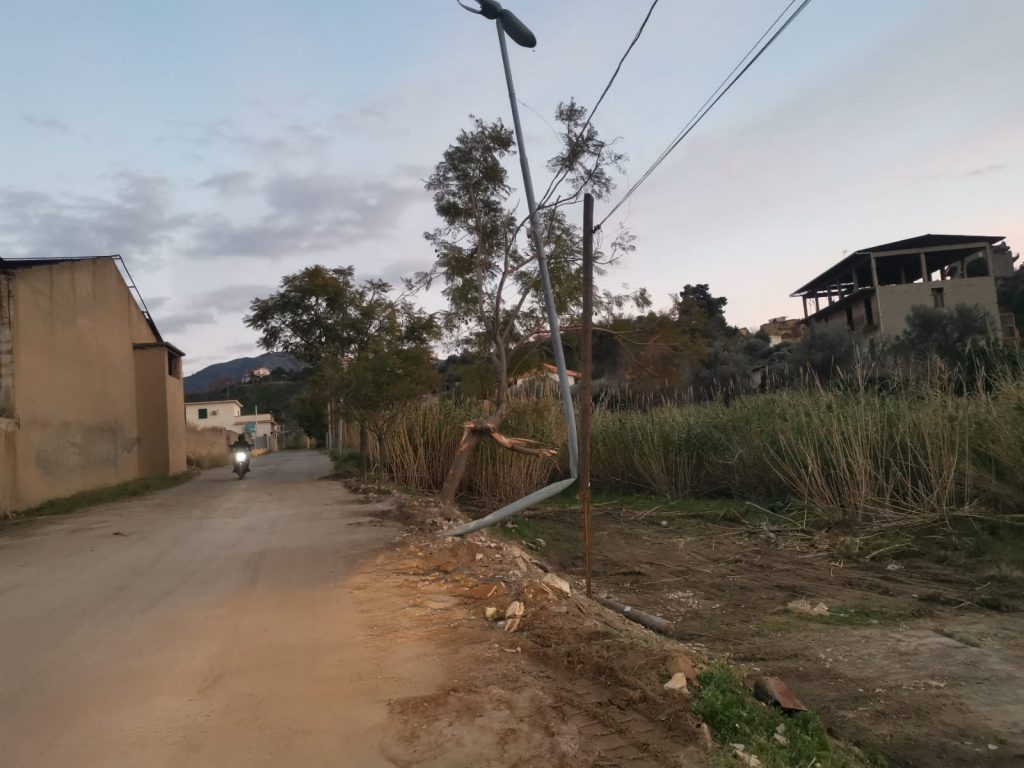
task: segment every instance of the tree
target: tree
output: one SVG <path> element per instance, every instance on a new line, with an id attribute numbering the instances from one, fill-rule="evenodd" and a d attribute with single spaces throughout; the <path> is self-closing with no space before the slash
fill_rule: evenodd
<path id="1" fill-rule="evenodd" d="M 367 429 L 382 437 L 395 414 L 411 400 L 436 389 L 438 380 L 431 364 L 429 345 L 437 336 L 436 321 L 405 298 L 391 298 L 392 286 L 383 280 L 356 281 L 353 267 L 328 268 L 317 264 L 282 278 L 280 290 L 265 299 L 255 299 L 244 322 L 261 333 L 260 346 L 267 350 L 289 352 L 310 366 L 309 382 L 312 402 L 303 403 L 303 420 L 308 424 L 317 424 L 326 417 L 326 404 L 337 404 L 340 415 L 360 425 L 360 450 L 364 472 L 367 460 Z"/>
<path id="2" fill-rule="evenodd" d="M 547 454 L 551 451 L 501 436 L 496 432 L 509 413 L 509 359 L 511 350 L 524 341 L 545 333 L 546 321 L 536 258 L 526 241 L 530 221 L 520 213 L 506 166 L 515 154 L 514 134 L 499 121 L 489 123 L 474 117 L 472 129 L 462 131 L 445 152 L 426 183 L 442 224 L 424 235 L 437 255 L 431 270 L 417 275 L 409 286 L 426 287 L 440 281 L 447 304 L 443 317 L 444 328 L 459 344 L 489 362 L 493 370 L 494 408 L 467 426 L 440 495 L 445 508 L 452 508 L 473 448 L 485 437 L 501 438 L 502 445 L 523 453 Z M 585 191 L 603 199 L 614 188 L 611 172 L 620 169 L 625 157 L 612 148 L 586 119 L 586 110 L 575 103 L 560 104 L 555 117 L 561 127 L 561 149 L 546 165 L 554 176 L 539 205 L 538 220 L 558 312 L 564 317 L 578 311 L 582 298 L 581 231 L 566 218 L 565 208 L 580 201 Z M 599 265 L 611 264 L 633 248 L 629 234 L 622 234 L 612 242 L 609 253 L 596 255 Z M 569 182 L 569 191 L 559 194 L 559 182 Z"/>

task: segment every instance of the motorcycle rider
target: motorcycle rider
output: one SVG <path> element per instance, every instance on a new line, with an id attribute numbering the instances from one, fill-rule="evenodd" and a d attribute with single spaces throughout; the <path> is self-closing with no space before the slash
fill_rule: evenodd
<path id="1" fill-rule="evenodd" d="M 246 470 L 248 471 L 251 452 L 252 448 L 251 444 L 247 440 L 246 435 L 242 432 L 238 437 L 234 443 L 229 446 L 229 450 L 234 454 L 236 452 L 244 452 L 246 457 L 244 464 Z"/>

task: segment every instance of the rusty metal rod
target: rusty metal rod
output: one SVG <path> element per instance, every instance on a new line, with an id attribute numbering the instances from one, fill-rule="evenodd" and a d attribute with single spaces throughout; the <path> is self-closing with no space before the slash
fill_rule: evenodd
<path id="1" fill-rule="evenodd" d="M 581 361 L 582 386 L 579 400 L 580 418 L 580 433 L 579 494 L 582 505 L 585 578 L 586 596 L 592 596 L 590 478 L 591 470 L 592 394 L 592 367 L 593 283 L 593 236 L 594 196 L 588 192 L 584 197 L 583 248 L 582 270 L 583 274 Z"/>
<path id="2" fill-rule="evenodd" d="M 597 597 L 596 599 L 600 604 L 621 614 L 626 618 L 661 634 L 668 635 L 673 631 L 673 624 L 667 620 L 618 602 L 606 597 Z"/>

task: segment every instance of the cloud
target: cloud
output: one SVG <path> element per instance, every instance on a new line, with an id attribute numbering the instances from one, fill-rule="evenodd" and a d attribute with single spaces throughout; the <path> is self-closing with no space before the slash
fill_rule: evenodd
<path id="1" fill-rule="evenodd" d="M 59 196 L 28 190 L 0 188 L 0 242 L 8 253 L 23 257 L 79 256 L 117 253 L 141 256 L 151 254 L 174 238 L 189 222 L 189 217 L 172 213 L 170 185 L 166 178 L 130 173 L 116 175 L 116 185 L 112 197 Z"/>
<path id="2" fill-rule="evenodd" d="M 235 171 L 216 174 L 199 183 L 201 187 L 212 189 L 223 196 L 233 196 L 247 193 L 252 190 L 255 175 L 248 171 Z"/>
<path id="3" fill-rule="evenodd" d="M 402 215 L 410 206 L 427 197 L 420 187 L 400 186 L 388 181 L 358 181 L 345 176 L 330 174 L 283 174 L 272 178 L 263 186 L 263 197 L 268 211 L 255 222 L 235 223 L 220 214 L 210 214 L 200 221 L 196 230 L 191 255 L 204 257 L 233 256 L 275 258 L 335 251 L 358 243 L 386 238 L 395 230 Z"/>
<path id="4" fill-rule="evenodd" d="M 66 133 L 70 131 L 69 125 L 63 121 L 57 118 L 49 116 L 41 116 L 26 114 L 21 118 L 25 123 L 44 130 L 57 133 Z"/>
<path id="5" fill-rule="evenodd" d="M 236 313 L 248 310 L 253 299 L 266 296 L 273 292 L 274 288 L 264 285 L 229 285 L 217 289 L 193 295 L 189 302 L 189 307 L 196 310 L 208 309 L 220 313 Z"/>
<path id="6" fill-rule="evenodd" d="M 231 147 L 250 152 L 263 161 L 277 161 L 320 157 L 327 151 L 334 139 L 330 132 L 298 123 L 293 123 L 280 127 L 273 134 L 256 135 L 239 126 L 233 120 L 222 119 L 203 123 L 186 123 L 175 121 L 169 121 L 173 134 L 164 140 L 206 147 Z"/>
<path id="7" fill-rule="evenodd" d="M 181 333 L 188 329 L 196 326 L 213 324 L 217 322 L 217 315 L 212 311 L 198 311 L 194 310 L 166 315 L 153 319 L 163 334 L 172 333 Z"/>
<path id="8" fill-rule="evenodd" d="M 975 168 L 967 172 L 965 175 L 969 177 L 980 176 L 989 174 L 1001 171 L 1008 167 L 1006 163 L 998 163 L 996 164 L 990 164 Z"/>
<path id="9" fill-rule="evenodd" d="M 234 354 L 242 356 L 257 356 L 263 353 L 257 344 L 252 342 L 234 344 L 225 346 L 224 351 L 230 354 Z"/>
<path id="10" fill-rule="evenodd" d="M 253 298 L 269 295 L 273 290 L 271 286 L 242 284 L 224 286 L 220 288 L 190 295 L 180 310 L 163 315 L 155 314 L 154 319 L 161 331 L 168 333 L 181 333 L 191 328 L 218 324 L 222 315 L 237 315 L 248 311 Z M 168 302 L 167 298 L 161 297 L 147 301 L 150 310 L 155 311 Z"/>

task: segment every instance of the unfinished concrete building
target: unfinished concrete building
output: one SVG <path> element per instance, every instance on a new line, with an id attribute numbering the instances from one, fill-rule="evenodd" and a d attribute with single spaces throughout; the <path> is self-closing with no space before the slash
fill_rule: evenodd
<path id="1" fill-rule="evenodd" d="M 950 308 L 960 304 L 974 305 L 985 309 L 994 320 L 993 334 L 1010 339 L 1017 337 L 1013 314 L 1000 312 L 997 296 L 998 281 L 1013 276 L 1015 258 L 1001 236 L 945 235 L 928 235 L 856 250 L 790 295 L 802 299 L 805 322 L 811 325 L 821 323 L 844 327 L 868 337 L 885 335 L 894 338 L 906 329 L 906 318 L 914 306 Z"/>

